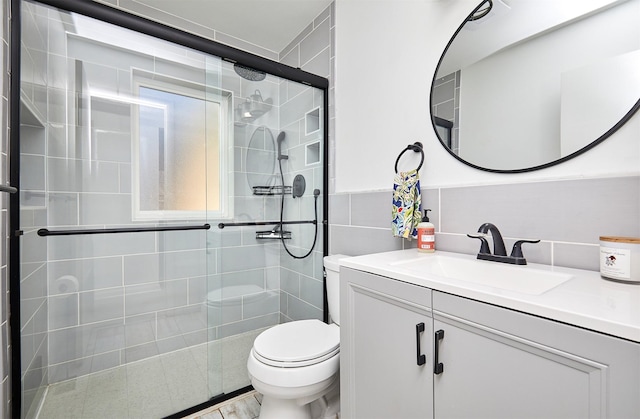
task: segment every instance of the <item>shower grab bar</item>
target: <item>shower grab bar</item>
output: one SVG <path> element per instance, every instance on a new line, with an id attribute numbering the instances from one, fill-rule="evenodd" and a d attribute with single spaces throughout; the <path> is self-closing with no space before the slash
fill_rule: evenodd
<path id="1" fill-rule="evenodd" d="M 219 223 L 218 226 L 219 229 L 222 229 L 226 227 L 245 226 L 252 226 L 271 225 L 284 224 L 282 225 L 301 224 L 316 224 L 316 220 L 304 220 L 300 221 L 283 221 L 282 223 L 279 221 L 270 221 L 250 222 L 228 223 Z"/>
<path id="2" fill-rule="evenodd" d="M 0 192 L 6 192 L 12 194 L 13 194 L 17 192 L 17 188 L 11 186 L 5 185 L 0 185 Z"/>
<path id="3" fill-rule="evenodd" d="M 45 228 L 40 229 L 36 232 L 40 236 L 82 235 L 93 234 L 129 233 L 142 232 L 182 231 L 185 230 L 209 230 L 211 226 L 208 223 L 203 225 L 172 226 L 148 227 L 114 228 L 100 229 L 68 230 L 56 230 L 52 231 Z"/>

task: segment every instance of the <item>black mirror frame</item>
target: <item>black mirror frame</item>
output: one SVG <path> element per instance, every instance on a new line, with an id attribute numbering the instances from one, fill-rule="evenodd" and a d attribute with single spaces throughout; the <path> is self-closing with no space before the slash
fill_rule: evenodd
<path id="1" fill-rule="evenodd" d="M 479 10 L 486 0 L 482 0 L 459 26 L 450 39 L 441 55 L 433 75 L 430 93 L 429 105 L 432 127 L 438 139 L 447 152 L 457 160 L 466 165 L 479 170 L 496 173 L 504 173 L 508 174 L 529 172 L 543 169 L 554 166 L 567 161 L 593 148 L 608 138 L 629 121 L 640 108 L 640 97 L 628 112 L 614 125 L 602 135 L 584 147 L 570 154 L 556 160 L 540 165 L 519 169 L 492 169 L 479 166 L 465 160 L 453 152 L 445 143 L 438 133 L 437 128 L 436 116 L 433 113 L 433 93 L 438 71 L 444 58 L 452 43 L 469 19 Z"/>

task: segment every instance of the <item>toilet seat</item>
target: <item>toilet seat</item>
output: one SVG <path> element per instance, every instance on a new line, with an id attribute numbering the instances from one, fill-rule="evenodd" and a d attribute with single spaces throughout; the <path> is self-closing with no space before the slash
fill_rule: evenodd
<path id="1" fill-rule="evenodd" d="M 334 324 L 329 325 L 315 319 L 290 322 L 278 325 L 262 333 L 254 340 L 253 353 L 256 359 L 267 365 L 284 368 L 297 368 L 317 364 L 330 358 L 339 353 L 339 347 L 340 331 L 338 326 Z"/>

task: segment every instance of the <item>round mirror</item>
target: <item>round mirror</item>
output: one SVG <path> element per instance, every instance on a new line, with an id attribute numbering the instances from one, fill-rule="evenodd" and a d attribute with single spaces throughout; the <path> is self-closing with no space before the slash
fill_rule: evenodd
<path id="1" fill-rule="evenodd" d="M 630 119 L 640 106 L 640 26 L 637 21 L 640 14 L 640 0 L 487 0 L 480 3 L 458 29 L 444 51 L 434 76 L 431 92 L 431 108 L 432 122 L 440 141 L 453 156 L 468 165 L 486 171 L 512 173 L 536 170 L 565 161 L 589 149 L 604 140 Z"/>
<path id="2" fill-rule="evenodd" d="M 274 137 L 270 130 L 266 127 L 260 125 L 253 133 L 249 142 L 246 157 L 246 168 L 247 178 L 249 185 L 254 191 L 267 191 L 275 185 L 276 178 L 275 174 L 276 164 L 276 151 Z"/>

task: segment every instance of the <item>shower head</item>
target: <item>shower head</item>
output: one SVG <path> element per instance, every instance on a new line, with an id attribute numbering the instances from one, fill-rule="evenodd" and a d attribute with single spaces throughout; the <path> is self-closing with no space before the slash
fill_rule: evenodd
<path id="1" fill-rule="evenodd" d="M 277 160 L 289 159 L 287 155 L 283 155 L 281 151 L 281 144 L 284 140 L 286 135 L 284 131 L 281 131 L 278 135 L 277 140 L 276 138 L 277 146 Z"/>
<path id="2" fill-rule="evenodd" d="M 236 63 L 234 65 L 234 70 L 238 75 L 247 80 L 252 81 L 263 81 L 266 77 L 266 73 L 262 71 L 258 70 Z"/>

